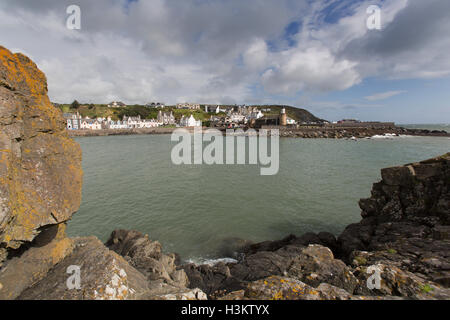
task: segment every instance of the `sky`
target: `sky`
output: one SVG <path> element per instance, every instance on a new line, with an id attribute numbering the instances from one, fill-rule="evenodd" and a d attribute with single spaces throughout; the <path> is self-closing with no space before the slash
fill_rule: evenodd
<path id="1" fill-rule="evenodd" d="M 450 1 L 444 0 L 219 0 L 0 0 L 0 44 L 14 52 L 22 52 L 34 60 L 47 77 L 50 99 L 58 103 L 70 103 L 75 99 L 84 103 L 107 103 L 117 100 L 130 104 L 143 104 L 154 101 L 169 104 L 184 102 L 216 104 L 285 104 L 307 109 L 317 116 L 332 121 L 344 118 L 354 118 L 366 121 L 394 121 L 398 123 L 450 123 Z M 68 5 L 79 5 L 81 12 L 81 30 L 68 29 L 66 23 L 70 15 L 66 12 Z M 367 10 L 372 4 L 380 7 L 381 29 L 369 29 L 366 24 L 371 15 Z"/>

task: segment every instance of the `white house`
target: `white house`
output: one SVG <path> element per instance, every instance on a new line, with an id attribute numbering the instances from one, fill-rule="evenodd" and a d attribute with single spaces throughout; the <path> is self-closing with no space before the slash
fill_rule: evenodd
<path id="1" fill-rule="evenodd" d="M 78 112 L 76 114 L 66 113 L 62 116 L 65 118 L 66 122 L 66 126 L 67 130 L 77 130 L 81 129 L 81 124 L 82 118 Z"/>
<path id="2" fill-rule="evenodd" d="M 193 116 L 194 115 L 190 115 L 190 117 L 184 117 L 184 114 L 180 120 L 180 126 L 183 127 L 200 127 L 202 124 L 200 120 L 196 120 Z"/>
<path id="3" fill-rule="evenodd" d="M 101 122 L 100 122 L 97 120 L 86 118 L 82 120 L 81 121 L 81 129 L 88 130 L 101 130 L 102 128 Z"/>
<path id="4" fill-rule="evenodd" d="M 261 111 L 256 109 L 257 110 L 254 110 L 247 115 L 247 119 L 249 120 L 254 119 L 259 119 L 263 117 L 264 117 L 264 115 Z"/>
<path id="5" fill-rule="evenodd" d="M 114 101 L 109 104 L 108 105 L 109 108 L 114 108 L 123 107 L 127 106 L 122 102 L 118 101 Z"/>
<path id="6" fill-rule="evenodd" d="M 111 129 L 128 129 L 128 124 L 125 122 L 119 121 L 121 120 L 115 121 L 109 120 L 108 123 L 108 128 Z"/>
<path id="7" fill-rule="evenodd" d="M 176 109 L 182 109 L 199 110 L 200 108 L 200 104 L 190 103 L 178 103 L 176 107 L 178 108 Z"/>
<path id="8" fill-rule="evenodd" d="M 165 103 L 157 102 L 151 102 L 149 103 L 145 106 L 152 108 L 165 108 Z"/>
<path id="9" fill-rule="evenodd" d="M 173 114 L 173 112 L 167 113 L 162 113 L 161 109 L 158 113 L 157 120 L 157 122 L 161 125 L 174 125 L 175 123 L 175 118 Z"/>
<path id="10" fill-rule="evenodd" d="M 232 113 L 229 117 L 230 121 L 234 123 L 245 123 L 246 121 L 246 117 L 244 115 L 237 113 Z"/>
<path id="11" fill-rule="evenodd" d="M 149 119 L 151 120 L 142 120 L 139 125 L 140 128 L 151 128 L 158 127 L 160 125 L 158 121 L 154 119 Z"/>
<path id="12" fill-rule="evenodd" d="M 132 117 L 124 116 L 123 118 L 123 122 L 126 122 L 128 126 L 128 128 L 138 128 L 140 127 L 141 119 L 140 115 L 136 117 Z"/>
<path id="13" fill-rule="evenodd" d="M 286 120 L 287 125 L 294 125 L 298 123 L 293 119 L 288 117 L 287 117 L 287 122 Z"/>

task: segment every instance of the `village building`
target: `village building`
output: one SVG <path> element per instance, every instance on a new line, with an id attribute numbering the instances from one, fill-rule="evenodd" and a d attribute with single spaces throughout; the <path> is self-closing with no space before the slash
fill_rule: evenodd
<path id="1" fill-rule="evenodd" d="M 185 117 L 184 114 L 180 120 L 180 124 L 178 124 L 182 127 L 201 127 L 202 125 L 201 120 L 196 120 L 192 114 L 188 117 Z"/>
<path id="2" fill-rule="evenodd" d="M 78 112 L 76 114 L 68 113 L 64 113 L 63 116 L 66 121 L 66 129 L 69 130 L 80 130 L 81 128 L 81 122 L 82 118 Z"/>
<path id="3" fill-rule="evenodd" d="M 178 109 L 184 109 L 195 110 L 199 110 L 200 108 L 200 104 L 188 103 L 180 103 L 176 105 L 177 110 Z"/>
<path id="4" fill-rule="evenodd" d="M 96 119 L 91 119 L 87 117 L 83 119 L 82 118 L 80 128 L 83 130 L 102 130 L 102 123 Z"/>
<path id="5" fill-rule="evenodd" d="M 165 108 L 165 104 L 160 102 L 151 102 L 145 105 L 148 107 L 153 108 Z"/>
<path id="6" fill-rule="evenodd" d="M 295 120 L 289 117 L 287 117 L 286 120 L 286 124 L 289 125 L 296 125 L 297 123 Z"/>
<path id="7" fill-rule="evenodd" d="M 122 102 L 118 101 L 114 101 L 108 104 L 109 109 L 110 108 L 114 108 L 123 107 L 127 106 Z"/>
<path id="8" fill-rule="evenodd" d="M 247 118 L 245 116 L 238 113 L 233 113 L 228 117 L 230 121 L 230 122 L 235 123 L 247 123 Z"/>
<path id="9" fill-rule="evenodd" d="M 157 122 L 161 124 L 159 125 L 174 125 L 175 123 L 175 116 L 174 118 L 173 112 L 168 113 L 164 112 L 164 113 L 160 110 L 157 116 Z"/>
<path id="10" fill-rule="evenodd" d="M 204 108 L 205 112 L 208 113 L 213 113 L 215 112 L 217 107 L 219 106 L 217 105 L 205 105 Z"/>
<path id="11" fill-rule="evenodd" d="M 108 120 L 106 125 L 105 129 L 128 129 L 128 124 L 125 122 L 119 120 L 117 121 Z"/>
<path id="12" fill-rule="evenodd" d="M 226 108 L 222 108 L 218 105 L 215 110 L 215 112 L 216 114 L 221 113 L 227 113 L 228 111 L 228 109 Z"/>
<path id="13" fill-rule="evenodd" d="M 140 127 L 141 119 L 140 115 L 136 117 L 132 117 L 124 116 L 122 121 L 126 123 L 127 123 L 129 129 L 135 128 L 139 128 Z"/>

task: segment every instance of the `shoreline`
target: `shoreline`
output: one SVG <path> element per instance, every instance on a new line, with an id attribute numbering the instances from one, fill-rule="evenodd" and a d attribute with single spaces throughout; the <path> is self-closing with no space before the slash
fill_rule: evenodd
<path id="1" fill-rule="evenodd" d="M 376 129 L 372 128 L 332 128 L 322 127 L 318 128 L 267 128 L 267 130 L 274 129 L 280 129 L 280 137 L 291 138 L 320 138 L 339 139 L 362 138 L 369 138 L 375 136 L 380 136 L 392 134 L 397 136 L 404 135 L 427 137 L 450 137 L 450 133 L 443 131 L 433 131 L 422 129 L 408 129 L 400 127 L 389 129 L 380 128 Z M 139 129 L 114 129 L 92 130 L 65 130 L 70 137 L 97 137 L 123 135 L 133 135 L 172 134 L 177 128 L 143 128 Z M 225 133 L 226 128 L 213 128 L 203 127 L 203 130 L 212 129 L 216 129 Z M 193 132 L 195 128 L 183 128 Z"/>
<path id="2" fill-rule="evenodd" d="M 363 138 L 369 138 L 375 136 L 381 136 L 389 134 L 393 134 L 398 136 L 403 135 L 433 137 L 450 137 L 450 133 L 443 131 L 433 131 L 422 129 L 408 129 L 401 127 L 396 127 L 391 129 L 377 128 L 329 128 L 325 127 L 303 128 L 274 128 L 271 129 L 280 129 L 280 137 L 293 138 L 323 138 L 340 139 Z M 172 134 L 177 128 L 142 128 L 138 129 L 114 129 L 92 130 L 66 130 L 70 138 L 71 137 L 113 136 L 116 135 L 153 135 Z M 227 128 L 212 128 L 224 132 Z M 195 128 L 183 128 L 192 132 Z M 203 131 L 211 128 L 203 127 Z M 272 128 L 266 128 L 269 130 Z"/>

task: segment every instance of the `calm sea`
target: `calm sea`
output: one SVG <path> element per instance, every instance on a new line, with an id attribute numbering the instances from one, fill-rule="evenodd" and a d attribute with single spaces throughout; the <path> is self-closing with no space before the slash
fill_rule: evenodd
<path id="1" fill-rule="evenodd" d="M 399 125 L 399 126 L 411 129 L 424 129 L 434 131 L 432 130 L 445 131 L 449 133 L 450 133 L 450 124 L 402 124 L 404 125 Z"/>
<path id="2" fill-rule="evenodd" d="M 369 197 L 372 184 L 380 179 L 380 168 L 427 159 L 450 151 L 450 139 L 435 137 L 401 137 L 390 140 L 381 139 L 356 141 L 319 139 L 280 139 L 280 170 L 276 176 L 261 176 L 258 165 L 206 165 L 176 166 L 171 163 L 170 154 L 173 144 L 169 135 L 137 135 L 133 136 L 117 136 L 76 138 L 83 150 L 84 183 L 82 205 L 69 224 L 68 232 L 72 236 L 96 235 L 105 242 L 113 229 L 122 228 L 138 230 L 161 242 L 165 251 L 177 252 L 185 259 L 199 260 L 223 256 L 221 248 L 233 238 L 261 241 L 281 238 L 291 233 L 299 235 L 306 232 L 328 231 L 338 234 L 346 225 L 360 220 L 359 198 Z"/>

